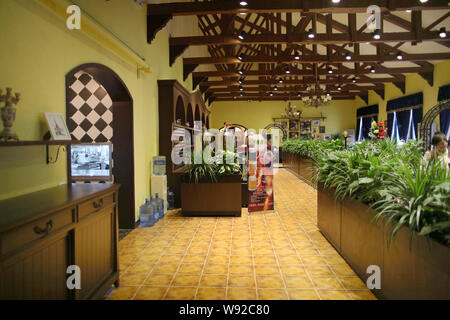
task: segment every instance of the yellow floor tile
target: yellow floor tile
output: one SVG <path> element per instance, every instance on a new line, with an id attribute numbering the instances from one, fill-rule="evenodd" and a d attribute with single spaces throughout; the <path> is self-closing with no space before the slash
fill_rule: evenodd
<path id="1" fill-rule="evenodd" d="M 255 267 L 255 271 L 257 276 L 272 275 L 279 275 L 280 273 L 278 266 L 274 265 L 256 265 Z"/>
<path id="2" fill-rule="evenodd" d="M 124 274 L 120 277 L 120 281 L 121 285 L 128 286 L 138 286 L 142 284 L 143 284 L 149 273 L 148 272 L 142 273 L 143 272 L 139 273 L 126 273 Z"/>
<path id="3" fill-rule="evenodd" d="M 252 260 L 252 256 L 231 256 L 230 258 L 230 262 L 232 265 L 235 264 L 241 264 L 250 265 L 253 263 Z"/>
<path id="4" fill-rule="evenodd" d="M 288 289 L 288 294 L 290 299 L 293 300 L 318 300 L 320 299 L 315 290 L 309 289 Z"/>
<path id="5" fill-rule="evenodd" d="M 248 247 L 236 247 L 238 248 L 232 247 L 231 254 L 234 255 L 252 255 L 252 249 Z"/>
<path id="6" fill-rule="evenodd" d="M 146 280 L 144 284 L 144 285 L 149 286 L 169 286 L 174 276 L 173 275 L 161 274 L 157 274 L 151 273 Z"/>
<path id="7" fill-rule="evenodd" d="M 257 276 L 256 279 L 257 284 L 258 288 L 284 288 L 284 284 L 282 278 L 279 276 Z"/>
<path id="8" fill-rule="evenodd" d="M 200 287 L 226 287 L 227 285 L 227 276 L 225 275 L 209 275 L 205 274 L 201 279 L 200 283 Z"/>
<path id="9" fill-rule="evenodd" d="M 228 287 L 239 287 L 254 288 L 255 286 L 255 280 L 254 276 L 248 276 L 234 275 L 230 275 L 228 281 Z"/>
<path id="10" fill-rule="evenodd" d="M 210 264 L 226 264 L 228 265 L 230 261 L 230 257 L 227 255 L 209 255 L 207 258 L 207 263 Z"/>
<path id="11" fill-rule="evenodd" d="M 226 288 L 207 288 L 199 287 L 198 290 L 196 298 L 198 300 L 224 300 L 226 297 Z"/>
<path id="12" fill-rule="evenodd" d="M 308 276 L 286 276 L 284 277 L 285 283 L 287 288 L 307 289 L 313 288 L 313 284 Z"/>
<path id="13" fill-rule="evenodd" d="M 227 300 L 256 300 L 256 290 L 254 289 L 240 288 L 228 288 L 227 293 Z"/>
<path id="14" fill-rule="evenodd" d="M 134 300 L 162 300 L 167 290 L 167 287 L 150 287 L 144 286 L 139 289 L 134 298 Z"/>
<path id="15" fill-rule="evenodd" d="M 184 263 L 192 263 L 196 264 L 203 263 L 206 259 L 206 255 L 185 255 L 182 261 Z"/>
<path id="16" fill-rule="evenodd" d="M 174 279 L 172 283 L 172 286 L 197 286 L 200 280 L 200 275 L 193 275 L 177 274 Z"/>
<path id="17" fill-rule="evenodd" d="M 157 274 L 171 274 L 175 273 L 179 266 L 178 264 L 156 264 L 153 269 L 152 273 Z"/>
<path id="18" fill-rule="evenodd" d="M 237 275 L 252 275 L 253 273 L 253 267 L 250 265 L 230 265 L 229 272 L 230 274 Z"/>
<path id="19" fill-rule="evenodd" d="M 318 290 L 320 297 L 324 300 L 350 300 L 352 299 L 350 295 L 343 290 Z"/>
<path id="20" fill-rule="evenodd" d="M 339 281 L 336 277 L 313 277 L 312 280 L 315 287 L 319 289 L 343 289 L 343 287 Z"/>
<path id="21" fill-rule="evenodd" d="M 170 287 L 168 291 L 165 299 L 168 300 L 194 300 L 197 289 L 198 288 L 192 287 Z"/>
<path id="22" fill-rule="evenodd" d="M 367 290 L 351 290 L 349 291 L 348 291 L 351 297 L 355 300 L 377 300 L 377 299 L 373 293 L 371 291 Z"/>
<path id="23" fill-rule="evenodd" d="M 178 273 L 183 274 L 200 274 L 203 268 L 203 264 L 181 264 L 178 270 Z"/>
<path id="24" fill-rule="evenodd" d="M 207 264 L 204 269 L 204 274 L 208 274 L 225 275 L 228 273 L 228 265 L 212 264 Z"/>
<path id="25" fill-rule="evenodd" d="M 258 289 L 258 298 L 261 300 L 284 300 L 288 299 L 288 297 L 285 290 L 283 289 Z"/>
<path id="26" fill-rule="evenodd" d="M 367 289 L 367 287 L 365 283 L 358 277 L 340 277 L 339 279 L 342 283 L 345 288 L 348 289 L 363 289 L 361 290 Z"/>

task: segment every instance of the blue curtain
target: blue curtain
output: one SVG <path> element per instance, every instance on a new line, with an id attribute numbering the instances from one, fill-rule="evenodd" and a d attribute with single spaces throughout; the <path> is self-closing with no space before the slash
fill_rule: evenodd
<path id="1" fill-rule="evenodd" d="M 423 112 L 423 94 L 421 93 L 416 94 L 388 101 L 386 111 L 387 109 L 388 113 L 388 134 L 391 138 L 393 134 L 393 122 L 394 116 L 393 112 L 389 112 L 410 107 L 421 106 L 421 107 L 413 109 L 413 119 L 414 129 L 416 133 L 418 129 L 418 123 L 422 122 Z M 410 117 L 410 109 L 405 110 L 396 111 L 397 122 L 398 126 L 398 135 L 400 140 L 406 140 L 408 132 Z"/>
<path id="2" fill-rule="evenodd" d="M 373 120 L 378 121 L 378 117 L 377 115 L 379 111 L 378 103 L 377 105 L 373 105 L 357 109 L 357 124 L 356 128 L 357 128 L 356 136 L 358 139 L 360 132 L 360 118 L 363 117 L 362 127 L 362 131 L 364 139 L 368 139 L 371 126 L 371 124 Z"/>
<path id="3" fill-rule="evenodd" d="M 450 124 L 450 109 L 446 109 L 440 113 L 440 129 L 444 134 L 448 135 Z M 450 99 L 450 84 L 449 84 L 439 88 L 438 99 L 438 101 L 442 101 Z"/>

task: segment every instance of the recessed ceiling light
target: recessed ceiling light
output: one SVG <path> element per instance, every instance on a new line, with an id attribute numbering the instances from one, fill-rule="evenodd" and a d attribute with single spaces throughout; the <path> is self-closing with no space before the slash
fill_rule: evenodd
<path id="1" fill-rule="evenodd" d="M 397 58 L 398 60 L 402 60 L 403 58 L 403 54 L 400 52 L 397 53 Z"/>
<path id="2" fill-rule="evenodd" d="M 246 32 L 245 31 L 241 31 L 241 32 L 238 37 L 239 39 L 243 40 L 245 38 L 246 34 Z"/>
<path id="3" fill-rule="evenodd" d="M 440 27 L 439 35 L 441 38 L 445 38 L 447 36 L 446 33 L 446 29 L 447 28 L 443 27 L 441 29 Z"/>
<path id="4" fill-rule="evenodd" d="M 309 29 L 308 34 L 308 38 L 312 39 L 316 36 L 315 35 L 313 31 L 313 29 Z"/>
<path id="5" fill-rule="evenodd" d="M 373 34 L 373 38 L 376 40 L 379 40 L 381 38 L 380 31 L 379 29 L 376 29 Z"/>
<path id="6" fill-rule="evenodd" d="M 238 59 L 242 61 L 244 59 L 245 55 L 244 54 L 240 54 L 238 57 Z"/>
<path id="7" fill-rule="evenodd" d="M 244 70 L 242 67 L 239 71 L 238 69 L 238 73 L 242 75 L 243 73 L 244 75 Z"/>
<path id="8" fill-rule="evenodd" d="M 247 6 L 248 5 L 247 1 L 240 1 L 240 5 L 243 6 Z"/>
<path id="9" fill-rule="evenodd" d="M 298 51 L 296 51 L 294 55 L 294 59 L 297 60 L 301 59 L 300 58 L 300 55 Z"/>
<path id="10" fill-rule="evenodd" d="M 351 60 L 352 58 L 350 53 L 346 53 L 346 54 L 345 58 L 346 56 L 346 60 Z"/>

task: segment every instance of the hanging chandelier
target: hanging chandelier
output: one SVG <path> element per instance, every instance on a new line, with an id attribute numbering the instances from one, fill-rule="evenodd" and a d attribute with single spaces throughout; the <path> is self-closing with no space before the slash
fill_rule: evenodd
<path id="1" fill-rule="evenodd" d="M 292 103 L 289 101 L 287 106 L 285 106 L 284 110 L 285 111 L 281 114 L 283 118 L 288 118 L 299 119 L 302 113 L 302 111 L 301 110 L 297 110 L 297 107 L 290 104 Z"/>
<path id="2" fill-rule="evenodd" d="M 307 94 L 301 98 L 303 102 L 306 107 L 313 107 L 318 108 L 319 106 L 323 106 L 328 104 L 331 102 L 332 98 L 330 94 L 326 92 L 326 86 L 319 84 L 319 78 L 317 69 L 317 65 L 315 65 L 315 84 L 307 87 Z"/>

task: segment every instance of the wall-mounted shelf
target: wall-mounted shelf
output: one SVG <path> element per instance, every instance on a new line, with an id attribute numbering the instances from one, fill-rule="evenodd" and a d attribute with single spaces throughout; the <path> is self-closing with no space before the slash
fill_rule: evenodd
<path id="1" fill-rule="evenodd" d="M 46 163 L 48 164 L 56 162 L 57 159 L 53 162 L 50 161 L 49 150 L 49 146 L 55 146 L 53 145 L 60 146 L 66 146 L 74 144 L 79 144 L 80 142 L 81 141 L 73 140 L 43 140 L 41 141 L 14 141 L 8 142 L 0 141 L 0 147 L 15 147 L 36 146 L 46 146 Z"/>

